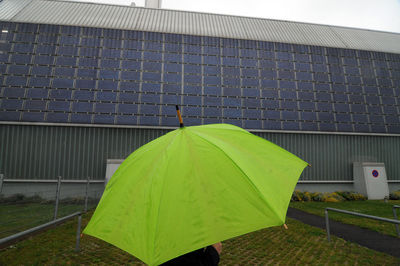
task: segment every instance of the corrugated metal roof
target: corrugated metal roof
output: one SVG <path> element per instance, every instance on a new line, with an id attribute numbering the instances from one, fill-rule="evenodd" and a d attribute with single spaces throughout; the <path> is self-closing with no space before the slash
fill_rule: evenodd
<path id="1" fill-rule="evenodd" d="M 242 39 L 268 41 L 322 46 L 396 53 L 400 53 L 400 34 L 395 33 L 322 25 L 254 18 L 191 12 L 161 9 L 151 9 L 147 8 L 64 1 L 54 0 L 5 0 L 0 3 L 0 20 L 4 21 L 95 27 L 171 33 Z"/>
<path id="2" fill-rule="evenodd" d="M 23 0 L 21 1 L 15 0 L 7 1 L 9 0 L 5 0 L 0 2 L 0 20 L 10 20 L 27 5 L 33 0 Z"/>

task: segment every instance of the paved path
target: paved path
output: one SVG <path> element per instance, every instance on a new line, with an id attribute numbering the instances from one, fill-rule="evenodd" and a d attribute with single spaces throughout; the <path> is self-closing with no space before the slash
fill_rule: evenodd
<path id="1" fill-rule="evenodd" d="M 382 234 L 377 232 L 362 228 L 352 225 L 345 224 L 329 219 L 330 227 L 330 234 L 344 239 L 348 241 L 354 242 L 371 249 L 386 253 L 393 256 L 400 258 L 400 238 L 395 237 Z M 325 218 L 323 217 L 312 214 L 293 208 L 289 208 L 287 213 L 287 217 L 295 219 L 307 224 L 326 230 L 325 222 Z M 394 224 L 392 229 L 395 230 Z"/>

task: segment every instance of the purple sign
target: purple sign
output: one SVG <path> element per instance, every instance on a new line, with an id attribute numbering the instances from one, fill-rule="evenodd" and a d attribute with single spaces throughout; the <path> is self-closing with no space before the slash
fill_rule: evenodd
<path id="1" fill-rule="evenodd" d="M 373 170 L 372 173 L 373 177 L 377 178 L 379 176 L 379 172 L 377 170 Z"/>

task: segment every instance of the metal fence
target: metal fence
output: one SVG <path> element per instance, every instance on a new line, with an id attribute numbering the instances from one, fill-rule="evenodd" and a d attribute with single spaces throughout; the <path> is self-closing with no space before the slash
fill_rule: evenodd
<path id="1" fill-rule="evenodd" d="M 396 209 L 400 209 L 400 205 L 393 205 L 392 209 L 394 218 L 396 220 L 398 220 L 398 216 L 397 215 Z M 396 228 L 397 235 L 400 237 L 400 233 L 399 224 L 395 224 Z"/>
<path id="2" fill-rule="evenodd" d="M 330 233 L 329 216 L 328 211 L 331 211 L 361 217 L 376 220 L 384 222 L 392 223 L 393 224 L 398 225 L 400 224 L 400 220 L 397 220 L 397 216 L 395 213 L 395 209 L 399 206 L 395 205 L 393 207 L 394 218 L 396 219 L 392 219 L 381 217 L 369 215 L 345 210 L 333 208 L 325 208 L 325 221 L 327 236 L 327 240 L 330 241 Z M 397 230 L 398 237 L 400 237 L 399 231 Z M 398 228 L 397 226 L 396 229 Z"/>
<path id="3" fill-rule="evenodd" d="M 0 239 L 0 249 L 1 249 L 10 245 L 15 242 L 19 241 L 31 235 L 61 223 L 70 219 L 76 216 L 78 216 L 78 223 L 77 227 L 76 240 L 75 250 L 77 253 L 80 249 L 79 244 L 80 246 L 80 235 L 81 229 L 82 213 L 80 212 L 75 212 L 75 213 L 62 217 L 46 223 L 40 225 L 29 229 Z"/>
<path id="4" fill-rule="evenodd" d="M 94 180 L 87 178 L 83 180 L 68 180 L 64 179 L 60 176 L 55 180 L 27 180 L 5 179 L 4 175 L 0 175 L 0 239 L 7 237 L 72 214 L 80 211 L 85 212 L 95 208 L 104 190 L 104 181 Z"/>

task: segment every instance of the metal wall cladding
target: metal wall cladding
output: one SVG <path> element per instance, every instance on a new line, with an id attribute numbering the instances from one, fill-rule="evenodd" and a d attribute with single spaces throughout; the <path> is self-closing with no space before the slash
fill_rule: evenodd
<path id="1" fill-rule="evenodd" d="M 132 152 L 146 143 L 168 132 L 168 130 L 115 128 L 65 127 L 0 125 L 0 171 L 7 179 L 55 179 L 60 175 L 65 179 L 86 179 L 88 176 L 95 179 L 104 179 L 107 159 L 124 159 Z"/>
<path id="2" fill-rule="evenodd" d="M 56 179 L 59 174 L 65 179 L 85 179 L 89 176 L 95 179 L 105 179 L 106 159 L 123 159 L 135 150 L 150 141 L 169 132 L 169 129 L 118 128 L 91 127 L 8 125 L 0 125 L 0 173 L 4 174 L 6 179 Z M 356 161 L 381 162 L 385 163 L 387 174 L 389 180 L 400 180 L 400 165 L 398 159 L 400 155 L 400 137 L 349 135 L 276 133 L 269 132 L 257 132 L 255 134 L 281 146 L 309 163 L 313 167 L 307 167 L 300 180 L 327 181 L 351 181 L 353 177 L 352 168 L 352 163 Z"/>
<path id="3" fill-rule="evenodd" d="M 388 180 L 400 180 L 400 165 L 398 160 L 400 153 L 400 137 L 356 135 L 320 134 L 293 134 L 271 133 L 254 133 L 257 135 L 271 141 L 284 148 L 311 164 L 311 167 L 307 167 L 303 173 L 301 180 L 336 181 L 342 180 L 353 181 L 353 162 L 381 162 L 385 163 Z"/>
<path id="4" fill-rule="evenodd" d="M 193 12 L 136 7 L 62 1 L 24 0 L 5 0 L 0 6 L 0 20 L 17 22 L 51 24 L 96 27 L 183 34 L 231 38 L 292 43 L 355 49 L 400 53 L 399 43 L 400 39 L 400 34 L 330 26 L 255 18 L 201 13 Z"/>

